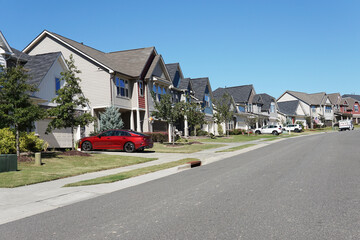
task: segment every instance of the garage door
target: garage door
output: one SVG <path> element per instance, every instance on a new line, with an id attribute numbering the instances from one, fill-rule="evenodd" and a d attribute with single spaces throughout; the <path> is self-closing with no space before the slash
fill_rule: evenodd
<path id="1" fill-rule="evenodd" d="M 36 126 L 36 132 L 39 134 L 40 138 L 48 142 L 49 144 L 49 148 L 71 148 L 72 143 L 71 136 L 71 130 L 70 128 L 62 129 L 56 129 L 51 132 L 53 133 L 45 134 L 45 132 L 47 127 L 50 121 L 50 119 L 44 119 L 46 120 L 37 121 Z"/>

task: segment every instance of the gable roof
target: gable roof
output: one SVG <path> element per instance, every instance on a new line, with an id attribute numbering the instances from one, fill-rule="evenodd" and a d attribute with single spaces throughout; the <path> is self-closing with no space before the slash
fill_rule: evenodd
<path id="1" fill-rule="evenodd" d="M 53 53 L 41 54 L 32 56 L 28 56 L 30 57 L 28 61 L 25 65 L 24 67 L 29 70 L 28 75 L 29 73 L 30 78 L 27 83 L 33 84 L 37 86 L 41 83 L 42 80 L 48 72 L 53 65 L 56 60 L 61 56 L 61 52 L 55 52 Z"/>
<path id="2" fill-rule="evenodd" d="M 342 100 L 340 93 L 333 93 L 331 94 L 327 94 L 328 97 L 331 103 L 331 104 L 336 105 L 340 104 L 341 102 L 341 98 Z"/>
<path id="3" fill-rule="evenodd" d="M 166 64 L 166 67 L 170 76 L 171 80 L 173 81 L 177 70 L 179 66 L 179 63 L 172 63 L 170 64 Z"/>
<path id="4" fill-rule="evenodd" d="M 210 96 L 212 96 L 210 83 L 208 78 L 207 77 L 203 78 L 190 79 L 192 86 L 193 91 L 194 89 L 194 93 L 195 97 L 200 101 L 203 101 L 207 85 L 208 87 Z"/>
<path id="5" fill-rule="evenodd" d="M 214 93 L 218 91 L 220 91 L 220 93 L 223 91 L 225 91 L 231 95 L 236 103 L 246 103 L 250 101 L 250 99 L 251 93 L 253 89 L 253 85 L 251 83 L 250 85 L 246 85 L 231 87 L 223 88 L 219 88 L 214 91 Z M 223 95 L 222 93 L 221 96 Z"/>
<path id="6" fill-rule="evenodd" d="M 359 100 L 355 99 L 351 97 L 343 97 L 342 100 L 341 104 L 347 106 L 352 109 L 353 109 L 355 103 L 358 102 L 359 104 Z"/>
<path id="7" fill-rule="evenodd" d="M 0 30 L 0 48 L 2 48 L 6 53 L 11 54 L 13 53 L 11 48 L 4 36 Z"/>
<path id="8" fill-rule="evenodd" d="M 263 104 L 263 100 L 261 95 L 259 94 L 255 94 L 252 100 L 252 103 L 255 104 L 261 104 L 262 105 Z"/>
<path id="9" fill-rule="evenodd" d="M 262 100 L 262 104 L 263 104 L 261 108 L 263 110 L 270 110 L 271 102 L 276 102 L 275 98 L 265 93 L 261 93 L 263 94 L 258 94 L 256 95 L 260 95 Z"/>
<path id="10" fill-rule="evenodd" d="M 349 97 L 357 100 L 360 101 L 360 95 L 348 94 L 344 94 L 342 97 L 344 98 Z"/>
<path id="11" fill-rule="evenodd" d="M 134 78 L 139 77 L 142 73 L 147 62 L 151 55 L 151 54 L 156 53 L 155 47 L 142 48 L 129 50 L 106 53 L 83 44 L 67 38 L 55 33 L 45 30 L 41 34 L 32 41 L 29 45 L 25 47 L 23 51 L 27 53 L 34 47 L 44 38 L 48 36 L 53 39 L 70 48 L 82 55 L 88 58 L 92 61 L 98 64 L 106 69 L 110 72 L 115 71 Z"/>
<path id="12" fill-rule="evenodd" d="M 284 114 L 289 116 L 293 116 L 297 115 L 296 112 L 299 104 L 299 100 L 294 100 L 292 101 L 278 102 L 277 104 L 280 112 Z"/>
<path id="13" fill-rule="evenodd" d="M 191 90 L 193 90 L 192 88 L 192 84 L 190 80 L 190 78 L 185 78 L 181 80 L 178 86 L 179 89 L 187 90 L 190 83 L 190 85 Z"/>
<path id="14" fill-rule="evenodd" d="M 309 105 L 325 105 L 326 103 L 326 93 L 324 92 L 310 94 L 302 92 L 292 91 L 287 90 L 283 95 L 286 93 L 287 93 L 301 100 Z"/>

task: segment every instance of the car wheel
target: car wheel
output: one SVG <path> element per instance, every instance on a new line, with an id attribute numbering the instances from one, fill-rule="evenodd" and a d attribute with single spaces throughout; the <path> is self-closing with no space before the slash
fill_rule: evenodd
<path id="1" fill-rule="evenodd" d="M 273 131 L 272 134 L 276 136 L 280 134 L 276 131 Z"/>
<path id="2" fill-rule="evenodd" d="M 296 129 L 293 131 L 298 133 L 299 131 L 299 129 Z"/>
<path id="3" fill-rule="evenodd" d="M 92 144 L 88 141 L 86 141 L 82 143 L 81 149 L 84 151 L 91 151 L 92 149 Z"/>
<path id="4" fill-rule="evenodd" d="M 124 146 L 124 150 L 129 153 L 136 151 L 135 150 L 135 145 L 131 142 L 127 142 Z"/>
<path id="5" fill-rule="evenodd" d="M 259 134 L 260 134 L 262 133 L 258 130 L 254 133 Z"/>

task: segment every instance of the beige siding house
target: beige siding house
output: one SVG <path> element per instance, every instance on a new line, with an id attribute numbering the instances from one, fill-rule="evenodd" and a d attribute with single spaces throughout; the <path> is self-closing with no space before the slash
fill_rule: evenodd
<path id="1" fill-rule="evenodd" d="M 32 41 L 23 51 L 30 55 L 42 54 L 52 52 L 61 52 L 66 59 L 72 54 L 76 65 L 81 72 L 79 76 L 81 79 L 81 87 L 84 94 L 90 101 L 89 109 L 82 109 L 88 111 L 99 119 L 99 114 L 112 105 L 119 107 L 124 123 L 124 128 L 139 131 L 152 131 L 149 119 L 150 114 L 148 101 L 149 97 L 149 91 L 152 87 L 152 81 L 156 81 L 153 75 L 161 79 L 165 79 L 163 85 L 167 89 L 169 85 L 166 81 L 168 77 L 165 66 L 154 47 L 145 48 L 113 52 L 106 53 L 90 47 L 52 32 L 45 30 Z M 92 131 L 97 130 L 99 121 L 84 130 L 86 136 Z M 156 75 L 163 64 L 163 74 Z M 154 65 L 152 61 L 160 59 L 160 63 Z"/>

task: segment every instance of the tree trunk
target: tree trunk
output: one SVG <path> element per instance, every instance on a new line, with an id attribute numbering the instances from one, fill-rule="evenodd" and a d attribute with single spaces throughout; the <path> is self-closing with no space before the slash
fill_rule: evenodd
<path id="1" fill-rule="evenodd" d="M 71 129 L 72 137 L 72 150 L 75 150 L 74 145 L 74 128 L 72 125 Z"/>
<path id="2" fill-rule="evenodd" d="M 20 153 L 19 134 L 20 136 L 19 130 L 17 124 L 15 125 L 16 131 L 16 150 L 18 162 L 20 159 Z"/>
<path id="3" fill-rule="evenodd" d="M 194 136 L 198 135 L 196 133 L 196 126 L 194 126 Z"/>

